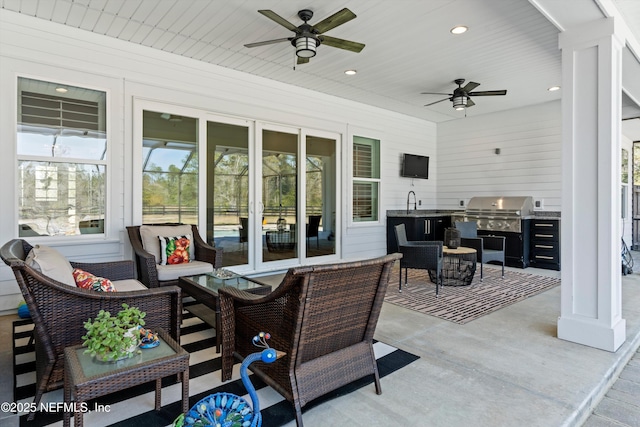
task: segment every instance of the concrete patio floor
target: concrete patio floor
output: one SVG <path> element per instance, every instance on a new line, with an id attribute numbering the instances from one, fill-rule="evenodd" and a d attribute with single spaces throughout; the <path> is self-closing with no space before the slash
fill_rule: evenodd
<path id="1" fill-rule="evenodd" d="M 640 274 L 635 273 L 622 278 L 623 316 L 627 323 L 627 340 L 615 354 L 561 340 L 556 337 L 556 324 L 560 309 L 560 287 L 555 288 L 466 324 L 460 325 L 385 303 L 375 337 L 379 340 L 420 356 L 419 360 L 382 379 L 383 395 L 376 395 L 372 384 L 350 394 L 304 411 L 303 416 L 306 427 L 335 426 L 414 426 L 444 427 L 469 426 L 479 427 L 514 426 L 615 426 L 608 415 L 620 411 L 616 402 L 603 400 L 600 413 L 588 418 L 640 346 Z M 0 324 L 0 400 L 10 402 L 12 398 L 11 323 L 17 316 L 1 316 Z M 16 417 L 0 414 L 0 426 L 18 426 Z M 631 412 L 620 414 L 633 422 L 633 402 L 640 402 L 640 387 L 635 387 L 635 400 L 630 400 Z M 622 389 L 610 391 L 613 398 L 634 399 L 622 385 Z M 558 272 L 528 268 L 527 273 L 559 276 Z M 640 356 L 629 364 L 633 372 L 640 369 Z M 287 427 L 296 426 L 292 421 Z"/>

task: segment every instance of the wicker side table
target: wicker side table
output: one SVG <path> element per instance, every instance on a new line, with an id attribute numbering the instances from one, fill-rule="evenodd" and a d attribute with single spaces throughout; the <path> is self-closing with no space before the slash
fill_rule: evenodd
<path id="1" fill-rule="evenodd" d="M 160 345 L 152 349 L 141 350 L 142 354 L 113 363 L 97 362 L 88 354 L 84 354 L 85 348 L 81 346 L 65 347 L 64 403 L 66 408 L 71 408 L 72 397 L 74 400 L 74 425 L 78 427 L 83 426 L 83 402 L 144 383 L 155 381 L 155 410 L 161 410 L 161 379 L 171 375 L 179 374 L 182 382 L 182 412 L 186 413 L 189 409 L 189 353 L 182 349 L 165 331 L 159 330 Z M 64 412 L 63 426 L 68 427 L 70 423 L 70 412 Z"/>

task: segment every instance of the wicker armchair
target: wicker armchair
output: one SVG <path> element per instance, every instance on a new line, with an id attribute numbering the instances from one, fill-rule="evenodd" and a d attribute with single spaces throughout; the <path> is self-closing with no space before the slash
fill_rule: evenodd
<path id="1" fill-rule="evenodd" d="M 442 284 L 443 279 L 442 275 L 443 259 L 443 241 L 407 241 L 405 226 L 403 223 L 395 226 L 396 237 L 398 244 L 398 251 L 404 255 L 400 261 L 399 278 L 399 291 L 402 292 L 402 269 L 405 268 L 405 286 L 407 282 L 408 269 L 423 269 L 433 271 L 436 279 L 436 295 L 439 295 L 439 288 Z"/>
<path id="2" fill-rule="evenodd" d="M 84 323 L 88 318 L 94 318 L 101 309 L 113 312 L 119 311 L 124 303 L 137 307 L 146 312 L 145 322 L 153 329 L 163 329 L 179 342 L 182 307 L 181 290 L 177 287 L 117 292 L 101 292 L 73 287 L 54 280 L 30 267 L 24 261 L 33 246 L 21 239 L 14 239 L 0 247 L 0 256 L 5 263 L 11 267 L 30 312 L 34 325 L 36 360 L 36 391 L 34 402 L 38 405 L 43 393 L 62 387 L 64 376 L 64 348 L 83 343 L 82 336 L 85 332 Z M 71 263 L 72 267 L 82 269 L 114 281 L 134 278 L 133 261 L 123 261 L 96 263 Z M 31 412 L 29 419 L 33 418 L 36 412 Z"/>
<path id="3" fill-rule="evenodd" d="M 506 238 L 503 236 L 482 236 L 478 237 L 477 232 L 477 222 L 473 221 L 456 221 L 455 226 L 461 233 L 461 246 L 470 247 L 475 249 L 477 253 L 477 262 L 480 263 L 480 276 L 483 281 L 483 271 L 482 264 L 493 261 L 501 263 L 502 269 L 502 278 L 504 278 L 505 252 Z"/>
<path id="4" fill-rule="evenodd" d="M 158 270 L 158 261 L 155 255 L 145 249 L 141 235 L 140 226 L 129 226 L 127 229 L 130 241 L 134 251 L 135 256 L 138 279 L 148 287 L 153 288 L 160 286 L 178 285 L 178 276 L 183 276 L 199 274 L 207 272 L 203 270 L 196 271 L 191 268 L 195 263 L 190 263 L 175 269 L 175 273 L 166 279 L 159 277 Z M 195 261 L 198 261 L 210 264 L 209 271 L 222 266 L 222 258 L 223 250 L 219 248 L 215 248 L 209 245 L 201 238 L 196 225 L 190 225 L 191 229 L 193 243 L 195 247 Z M 167 227 L 184 226 L 184 224 L 177 224 L 169 223 L 167 224 L 152 224 L 152 226 Z M 176 266 L 168 266 L 172 268 Z"/>
<path id="5" fill-rule="evenodd" d="M 222 360 L 222 381 L 230 380 L 235 357 L 239 360 L 256 351 L 250 340 L 259 331 L 269 332 L 272 336 L 270 346 L 287 354 L 273 364 L 255 363 L 251 368 L 254 373 L 293 404 L 298 427 L 303 426 L 301 410 L 311 400 L 365 376 L 374 375 L 377 395 L 381 393 L 378 371 L 372 345 L 372 341 L 393 264 L 402 255 L 393 254 L 366 261 L 292 268 L 287 273 L 278 287 L 268 296 L 258 296 L 230 287 L 220 289 L 223 349 Z"/>

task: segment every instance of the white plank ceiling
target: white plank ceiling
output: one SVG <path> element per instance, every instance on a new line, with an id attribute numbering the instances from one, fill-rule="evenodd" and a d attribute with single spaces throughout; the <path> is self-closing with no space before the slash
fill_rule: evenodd
<path id="1" fill-rule="evenodd" d="M 449 101 L 427 107 L 423 105 L 444 98 L 436 95 L 422 95 L 421 92 L 452 92 L 455 78 L 482 83 L 476 90 L 508 89 L 507 96 L 474 98 L 477 105 L 467 110 L 468 116 L 477 115 L 560 99 L 561 91 L 548 93 L 547 88 L 560 84 L 561 67 L 556 28 L 526 0 L 268 0 L 211 1 L 207 0 L 0 0 L 0 7 L 9 10 L 252 74 L 437 122 L 463 117 L 465 112 L 454 111 Z M 294 67 L 295 55 L 293 46 L 286 42 L 248 49 L 246 43 L 290 37 L 293 33 L 257 12 L 258 9 L 270 9 L 297 26 L 303 23 L 297 16 L 298 10 L 308 8 L 314 11 L 312 25 L 347 6 L 358 18 L 328 31 L 327 35 L 367 44 L 361 53 L 355 53 L 322 45 L 310 63 Z M 640 41 L 640 0 L 614 0 L 637 37 Z M 456 25 L 468 25 L 469 31 L 462 35 L 452 35 L 449 30 Z M 343 74 L 348 68 L 359 72 L 354 77 Z"/>

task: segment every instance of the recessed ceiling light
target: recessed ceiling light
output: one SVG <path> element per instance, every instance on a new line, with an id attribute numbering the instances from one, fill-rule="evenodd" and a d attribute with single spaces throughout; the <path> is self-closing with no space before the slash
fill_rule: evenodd
<path id="1" fill-rule="evenodd" d="M 63 87 L 56 87 L 55 91 L 60 93 L 64 93 L 68 92 L 68 89 L 67 89 Z"/>
<path id="2" fill-rule="evenodd" d="M 347 75 L 353 75 L 357 74 L 357 71 L 355 70 L 346 70 L 344 73 Z"/>
<path id="3" fill-rule="evenodd" d="M 561 87 L 559 86 L 553 86 L 548 88 L 548 91 L 555 91 L 560 90 Z"/>
<path id="4" fill-rule="evenodd" d="M 464 26 L 455 26 L 449 31 L 453 34 L 461 34 L 465 33 L 468 29 L 468 27 Z"/>

